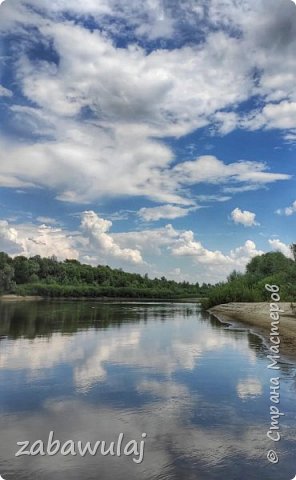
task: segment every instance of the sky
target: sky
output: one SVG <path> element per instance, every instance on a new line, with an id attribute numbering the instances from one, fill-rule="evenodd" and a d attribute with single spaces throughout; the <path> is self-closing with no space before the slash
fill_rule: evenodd
<path id="1" fill-rule="evenodd" d="M 233 269 L 242 271 L 253 256 L 276 249 L 290 257 L 289 244 L 295 241 L 296 229 L 295 155 L 296 133 L 296 4 L 290 0 L 46 0 L 6 0 L 0 4 L 0 249 L 12 255 L 56 255 L 59 259 L 72 258 L 92 265 L 103 264 L 133 272 L 183 281 L 212 283 L 224 280 Z"/>

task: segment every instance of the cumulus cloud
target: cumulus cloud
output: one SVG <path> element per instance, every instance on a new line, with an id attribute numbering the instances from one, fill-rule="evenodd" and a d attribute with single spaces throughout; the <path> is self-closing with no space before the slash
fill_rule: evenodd
<path id="1" fill-rule="evenodd" d="M 44 225 L 39 226 L 24 224 L 11 227 L 7 221 L 3 220 L 0 223 L 0 248 L 8 252 L 13 255 L 23 255 L 27 256 L 40 255 L 46 257 L 54 255 L 60 259 L 71 258 L 77 259 L 79 254 L 74 245 L 74 241 L 72 236 L 69 232 L 65 232 L 60 228 L 56 228 Z"/>
<path id="2" fill-rule="evenodd" d="M 63 231 L 61 228 L 56 228 L 44 225 L 42 225 L 34 231 L 27 237 L 21 237 L 21 245 L 23 249 L 22 254 L 27 255 L 25 256 L 39 255 L 47 257 L 53 255 L 60 259 L 70 258 L 77 259 L 79 255 L 78 251 L 74 246 L 74 242 L 72 236 Z M 24 228 L 23 234 L 27 231 Z"/>
<path id="3" fill-rule="evenodd" d="M 254 256 L 262 254 L 263 252 L 256 249 L 256 245 L 252 240 L 247 240 L 244 245 L 232 250 L 226 255 L 219 251 L 212 251 L 205 248 L 202 243 L 196 240 L 195 240 L 193 231 L 187 231 L 182 233 L 176 243 L 172 248 L 172 254 L 176 256 L 191 256 L 197 264 L 207 265 L 210 267 L 220 267 L 232 270 L 235 268 L 241 271 Z"/>
<path id="4" fill-rule="evenodd" d="M 246 227 L 258 226 L 259 225 L 256 221 L 256 214 L 252 212 L 245 210 L 243 211 L 238 208 L 235 208 L 231 213 L 231 217 L 234 223 L 237 224 L 241 224 L 245 226 Z"/>
<path id="5" fill-rule="evenodd" d="M 99 256 L 105 255 L 104 256 L 116 258 L 120 260 L 137 264 L 144 263 L 140 252 L 138 249 L 122 248 L 115 241 L 108 232 L 112 226 L 112 222 L 99 217 L 94 211 L 85 211 L 82 215 L 81 227 L 84 234 L 88 241 L 88 245 L 92 251 L 96 251 Z"/>
<path id="6" fill-rule="evenodd" d="M 276 210 L 276 213 L 280 215 L 290 216 L 296 213 L 296 201 L 294 201 L 292 205 L 283 209 L 280 209 Z"/>
<path id="7" fill-rule="evenodd" d="M 170 223 L 164 227 L 160 228 L 154 228 L 135 231 L 116 233 L 113 235 L 114 239 L 122 245 L 126 247 L 133 246 L 140 249 L 141 251 L 145 251 L 147 255 L 154 255 L 159 256 L 171 245 L 178 239 L 180 232 L 174 228 Z"/>
<path id="8" fill-rule="evenodd" d="M 273 249 L 282 253 L 287 257 L 293 259 L 293 255 L 291 251 L 290 246 L 282 242 L 278 239 L 269 239 L 269 243 L 270 245 Z"/>
<path id="9" fill-rule="evenodd" d="M 44 225 L 38 226 L 31 224 L 20 224 L 12 226 L 6 221 L 0 221 L 0 249 L 5 250 L 12 255 L 22 254 L 27 256 L 40 255 L 45 257 L 55 255 L 60 259 L 73 258 L 95 265 L 109 263 L 116 267 L 124 266 L 140 273 L 150 272 L 151 275 L 158 276 L 166 275 L 177 280 L 181 278 L 191 281 L 196 281 L 196 275 L 213 282 L 223 279 L 234 269 L 242 271 L 252 257 L 265 253 L 256 248 L 256 244 L 251 240 L 247 240 L 244 244 L 225 253 L 219 250 L 211 250 L 205 247 L 192 231 L 175 229 L 170 223 L 164 227 L 117 233 L 111 233 L 112 221 L 102 218 L 96 213 L 92 211 L 84 211 L 81 216 L 81 224 L 79 230 L 72 232 L 65 229 Z M 189 272 L 185 275 L 181 272 L 179 260 L 175 268 L 171 267 L 173 261 L 182 258 L 187 258 L 194 260 L 195 270 L 192 277 Z"/>
<path id="10" fill-rule="evenodd" d="M 126 249 L 138 250 L 143 258 L 151 258 L 155 262 L 158 257 L 165 258 L 165 263 L 169 262 L 173 259 L 178 259 L 187 257 L 193 259 L 194 263 L 198 268 L 198 274 L 209 279 L 209 281 L 217 281 L 223 279 L 234 269 L 243 271 L 246 265 L 254 256 L 263 254 L 263 250 L 258 250 L 255 243 L 251 240 L 247 240 L 244 244 L 225 253 L 219 250 L 211 250 L 207 248 L 197 239 L 192 231 L 175 229 L 172 225 L 169 224 L 164 227 L 158 228 L 145 229 L 140 231 L 135 231 L 116 233 L 112 235 L 114 242 L 120 245 L 122 249 Z M 169 270 L 171 278 L 180 278 L 180 270 L 178 266 L 174 271 Z M 158 276 L 167 273 L 158 271 Z"/>
<path id="11" fill-rule="evenodd" d="M 6 220 L 0 220 L 0 249 L 8 251 L 12 255 L 20 254 L 27 256 L 40 255 L 46 257 L 54 255 L 61 260 L 69 258 L 85 260 L 87 258 L 92 259 L 91 263 L 98 263 L 99 260 L 105 263 L 112 258 L 118 262 L 127 262 L 133 264 L 139 264 L 144 263 L 139 249 L 122 248 L 112 237 L 109 232 L 113 222 L 100 218 L 94 211 L 86 211 L 82 215 L 80 231 L 72 232 L 54 226 L 54 219 L 47 218 L 47 225 L 21 224 L 12 227 Z M 39 219 L 46 220 L 46 216 Z"/>
<path id="12" fill-rule="evenodd" d="M 18 237 L 18 233 L 16 229 L 10 226 L 8 222 L 5 220 L 0 220 L 0 236 L 1 246 L 2 250 L 5 250 L 10 251 L 10 248 L 15 246 L 18 242 L 19 241 Z"/>

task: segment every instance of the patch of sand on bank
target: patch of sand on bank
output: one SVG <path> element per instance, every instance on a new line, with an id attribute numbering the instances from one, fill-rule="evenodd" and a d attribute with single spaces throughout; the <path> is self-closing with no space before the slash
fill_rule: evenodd
<path id="1" fill-rule="evenodd" d="M 15 302 L 18 301 L 30 301 L 43 300 L 43 297 L 37 296 L 28 296 L 10 295 L 3 295 L 1 296 L 0 297 L 0 301 L 8 302 L 11 301 Z"/>
<path id="2" fill-rule="evenodd" d="M 267 301 L 260 303 L 229 303 L 216 306 L 208 311 L 220 320 L 224 322 L 240 322 L 249 327 L 255 332 L 264 337 L 268 346 L 270 342 L 269 338 L 271 330 L 270 305 Z M 291 303 L 280 302 L 279 305 L 281 309 L 285 312 L 280 314 L 280 320 L 279 329 L 281 341 L 281 353 L 282 355 L 295 361 L 296 359 L 296 308 L 294 309 Z"/>

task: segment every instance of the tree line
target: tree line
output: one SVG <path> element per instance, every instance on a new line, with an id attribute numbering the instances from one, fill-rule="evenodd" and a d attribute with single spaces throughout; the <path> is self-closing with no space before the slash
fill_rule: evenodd
<path id="1" fill-rule="evenodd" d="M 268 293 L 265 289 L 266 283 L 279 285 L 281 289 L 281 300 L 291 302 L 296 301 L 296 244 L 291 244 L 293 259 L 287 257 L 279 252 L 271 252 L 255 257 L 247 264 L 245 273 L 234 271 L 230 274 L 225 282 L 220 282 L 215 285 L 184 282 L 169 280 L 164 277 L 151 279 L 147 274 L 143 275 L 125 272 L 121 269 L 113 269 L 109 266 L 99 265 L 95 267 L 70 259 L 59 261 L 54 256 L 47 258 L 38 255 L 28 258 L 22 255 L 12 258 L 6 253 L 0 251 L 0 294 L 34 295 L 46 297 L 115 297 L 138 298 L 204 298 L 203 305 L 206 309 L 222 303 L 235 302 L 251 302 L 268 301 Z"/>
<path id="2" fill-rule="evenodd" d="M 113 269 L 108 266 L 99 265 L 95 267 L 70 259 L 63 261 L 58 261 L 56 257 L 44 258 L 38 255 L 28 258 L 21 255 L 13 258 L 4 252 L 0 252 L 0 294 L 9 293 L 21 295 L 35 295 L 47 297 L 103 297 L 156 298 L 180 298 L 205 296 L 211 285 L 205 284 L 200 286 L 198 282 L 194 284 L 187 282 L 178 282 L 166 279 L 165 277 L 150 279 L 147 274 L 143 276 L 139 274 L 125 272 L 121 269 Z"/>
<path id="3" fill-rule="evenodd" d="M 229 275 L 226 282 L 220 282 L 208 291 L 207 298 L 203 303 L 205 308 L 209 308 L 220 304 L 232 302 L 256 302 L 269 301 L 270 295 L 265 288 L 265 284 L 274 284 L 280 287 L 281 296 L 281 300 L 287 302 L 296 302 L 296 244 L 291 245 L 292 258 L 289 258 L 279 252 L 271 252 L 255 257 L 247 264 L 245 273 L 234 271 Z"/>

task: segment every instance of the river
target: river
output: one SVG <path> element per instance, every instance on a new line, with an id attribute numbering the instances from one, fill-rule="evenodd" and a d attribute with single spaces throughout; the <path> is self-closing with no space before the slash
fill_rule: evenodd
<path id="1" fill-rule="evenodd" d="M 0 474 L 6 480 L 96 480 L 256 480 L 290 480 L 296 475 L 296 407 L 295 370 L 292 365 L 283 364 L 278 372 L 269 370 L 266 350 L 259 337 L 247 331 L 229 328 L 200 310 L 199 305 L 192 303 L 156 302 L 68 302 L 0 303 Z M 39 439 L 46 447 L 50 431 L 63 444 L 69 440 L 76 442 L 117 442 L 120 432 L 124 435 L 122 445 L 143 441 L 144 460 L 136 464 L 136 455 L 103 455 L 98 451 L 96 455 L 40 455 L 15 455 L 19 448 L 17 442 L 29 441 L 28 449 Z M 265 436 L 270 427 L 270 376 L 281 376 L 280 409 L 286 414 L 280 418 L 281 441 L 275 443 Z M 281 459 L 278 464 L 271 464 L 265 456 L 273 448 Z"/>

